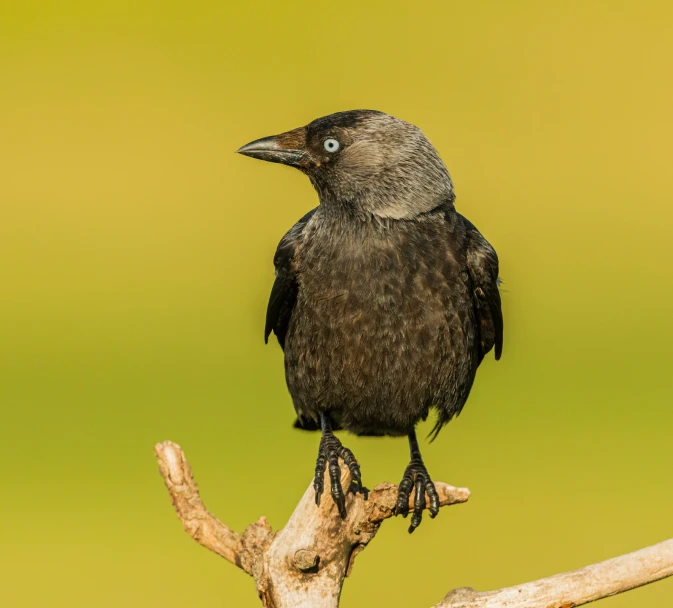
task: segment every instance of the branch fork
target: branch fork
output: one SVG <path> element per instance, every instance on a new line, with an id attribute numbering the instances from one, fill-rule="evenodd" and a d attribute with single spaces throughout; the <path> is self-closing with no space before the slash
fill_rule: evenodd
<path id="1" fill-rule="evenodd" d="M 342 520 L 334 503 L 328 496 L 316 507 L 313 486 L 309 486 L 284 528 L 274 533 L 264 517 L 247 527 L 242 534 L 233 531 L 208 511 L 202 501 L 189 464 L 180 446 L 169 440 L 154 446 L 159 466 L 173 504 L 186 532 L 197 542 L 239 567 L 254 578 L 262 605 L 268 608 L 338 608 L 343 579 L 350 574 L 355 557 L 373 540 L 383 522 L 394 515 L 397 496 L 397 485 L 386 483 L 376 486 L 365 501 L 361 494 L 348 494 L 346 505 L 347 517 Z M 433 608 L 572 608 L 673 575 L 673 539 L 644 549 L 574 571 L 517 586 L 488 592 L 479 592 L 467 587 L 453 590 Z M 470 490 L 436 482 L 441 507 L 467 502 Z M 349 487 L 350 475 L 347 467 L 342 465 L 342 487 Z M 412 495 L 409 509 L 413 512 L 414 501 Z"/>
<path id="2" fill-rule="evenodd" d="M 186 531 L 195 541 L 241 568 L 254 578 L 263 605 L 270 608 L 308 607 L 317 608 L 337 607 L 344 578 L 350 573 L 355 557 L 376 535 L 383 521 L 394 515 L 397 497 L 397 486 L 389 483 L 380 484 L 370 492 L 366 501 L 361 494 L 347 494 L 347 517 L 342 520 L 333 501 L 327 496 L 316 507 L 313 486 L 309 486 L 283 530 L 273 532 L 264 516 L 240 534 L 233 531 L 208 511 L 202 501 L 189 464 L 180 446 L 167 440 L 155 447 L 160 469 L 173 504 Z M 465 488 L 456 488 L 447 484 L 435 483 L 442 507 L 467 501 L 471 492 Z M 347 467 L 342 466 L 342 487 L 349 487 L 350 475 Z M 414 508 L 413 495 L 410 499 L 410 510 Z"/>

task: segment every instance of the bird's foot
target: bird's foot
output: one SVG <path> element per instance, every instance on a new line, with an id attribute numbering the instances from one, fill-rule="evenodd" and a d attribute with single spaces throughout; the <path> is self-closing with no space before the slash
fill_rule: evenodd
<path id="1" fill-rule="evenodd" d="M 414 507 L 409 529 L 410 534 L 421 524 L 423 510 L 426 508 L 426 491 L 430 502 L 429 511 L 432 519 L 439 513 L 439 496 L 423 462 L 420 458 L 413 458 L 406 469 L 403 478 L 398 487 L 398 496 L 395 514 L 405 517 L 409 514 L 409 495 L 413 488 L 415 492 Z"/>
<path id="2" fill-rule="evenodd" d="M 362 484 L 360 467 L 352 452 L 343 446 L 337 437 L 330 431 L 325 431 L 322 436 L 315 470 L 314 487 L 316 504 L 320 506 L 321 496 L 324 490 L 324 475 L 326 467 L 328 468 L 331 487 L 331 494 L 342 519 L 346 518 L 345 497 L 341 483 L 341 471 L 338 461 L 340 457 L 349 469 L 351 480 L 349 491 L 353 493 L 362 493 L 366 500 L 368 496 L 368 490 Z"/>

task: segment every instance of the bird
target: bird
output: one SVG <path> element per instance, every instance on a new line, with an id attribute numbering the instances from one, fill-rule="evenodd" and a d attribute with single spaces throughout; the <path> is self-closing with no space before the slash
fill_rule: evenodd
<path id="1" fill-rule="evenodd" d="M 346 518 L 345 496 L 340 480 L 339 458 L 349 468 L 351 480 L 347 492 L 367 494 L 357 459 L 334 433 L 342 429 L 357 435 L 407 437 L 411 456 L 399 486 L 395 514 L 408 516 L 410 493 L 415 497 L 409 532 L 419 527 L 426 505 L 433 519 L 439 512 L 439 496 L 421 456 L 415 427 L 435 409 L 437 416 L 431 439 L 465 406 L 481 361 L 492 349 L 499 360 L 504 346 L 498 255 L 477 228 L 456 210 L 454 187 L 450 174 L 434 146 L 417 126 L 381 111 L 351 110 L 323 116 L 300 128 L 250 142 L 236 151 L 245 156 L 296 168 L 307 176 L 317 192 L 319 204 L 296 222 L 281 239 L 274 256 L 275 276 L 267 308 L 264 338 L 266 343 L 272 331 L 283 349 L 286 382 L 297 416 L 294 427 L 321 432 L 313 486 L 319 506 L 327 468 L 331 495 L 341 517 Z"/>

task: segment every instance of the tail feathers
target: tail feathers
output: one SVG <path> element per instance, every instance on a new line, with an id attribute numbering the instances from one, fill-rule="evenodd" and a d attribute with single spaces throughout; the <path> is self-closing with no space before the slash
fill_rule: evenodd
<path id="1" fill-rule="evenodd" d="M 447 412 L 440 410 L 435 424 L 430 432 L 427 436 L 430 442 L 433 442 L 437 437 L 442 428 L 455 417 L 459 416 L 463 408 L 462 405 L 457 411 L 447 414 Z"/>
<path id="2" fill-rule="evenodd" d="M 298 417 L 293 424 L 293 428 L 302 430 L 307 431 L 320 431 L 321 427 L 319 421 L 309 418 Z"/>

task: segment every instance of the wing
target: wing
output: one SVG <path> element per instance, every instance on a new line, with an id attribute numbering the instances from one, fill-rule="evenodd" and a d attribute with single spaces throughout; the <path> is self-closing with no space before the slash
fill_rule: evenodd
<path id="1" fill-rule="evenodd" d="M 283 237 L 278 246 L 274 257 L 275 279 L 271 292 L 267 309 L 265 331 L 265 343 L 268 343 L 269 335 L 274 332 L 280 345 L 284 348 L 286 334 L 292 313 L 296 302 L 298 287 L 294 258 L 296 247 L 301 238 L 304 228 L 316 209 L 313 209 L 300 219 Z"/>
<path id="2" fill-rule="evenodd" d="M 499 287 L 499 264 L 497 255 L 494 249 L 473 224 L 463 217 L 466 226 L 467 242 L 467 266 L 474 288 L 475 300 L 479 324 L 481 345 L 480 360 L 491 350 L 495 346 L 495 360 L 500 359 L 503 345 L 503 320 Z"/>

